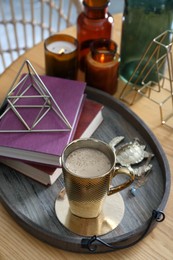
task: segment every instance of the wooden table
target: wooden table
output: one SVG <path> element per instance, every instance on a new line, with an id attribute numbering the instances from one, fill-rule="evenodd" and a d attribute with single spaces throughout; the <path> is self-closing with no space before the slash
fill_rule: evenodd
<path id="1" fill-rule="evenodd" d="M 108 253 L 91 255 L 74 253 L 57 249 L 38 240 L 29 234 L 20 227 L 5 210 L 1 204 L 0 207 L 0 260 L 20 259 L 24 260 L 25 259 L 59 259 L 57 260 L 64 259 L 101 259 L 155 259 L 173 259 L 173 248 L 172 244 L 173 238 L 173 191 L 171 190 L 168 202 L 164 211 L 166 218 L 163 223 L 158 224 L 152 232 L 140 242 L 131 248 L 121 250 Z M 146 98 L 142 98 L 130 108 L 140 117 L 141 117 L 154 133 L 161 144 L 167 156 L 172 171 L 173 168 L 173 129 L 161 125 L 160 118 L 159 108 L 154 106 L 152 102 Z M 42 42 L 27 52 L 11 65 L 0 77 L 0 101 L 1 103 L 8 90 L 18 70 L 25 59 L 29 59 L 32 64 L 35 68 L 38 74 L 44 74 L 44 52 L 43 43 Z M 112 37 L 118 44 L 120 43 L 121 27 L 121 15 L 115 15 L 115 24 Z M 71 35 L 76 35 L 76 27 L 72 27 L 65 30 L 64 32 Z M 83 75 L 79 74 L 79 78 L 82 79 Z M 121 85 L 120 83 L 118 88 L 120 91 Z M 119 96 L 117 92 L 115 96 Z"/>

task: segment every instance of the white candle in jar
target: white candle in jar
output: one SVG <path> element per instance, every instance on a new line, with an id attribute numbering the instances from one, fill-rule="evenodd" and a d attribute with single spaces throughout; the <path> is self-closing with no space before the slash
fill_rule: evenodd
<path id="1" fill-rule="evenodd" d="M 78 41 L 73 37 L 69 35 L 63 34 L 55 34 L 46 39 L 44 43 L 45 55 L 45 57 L 46 75 L 71 79 L 76 79 L 77 77 L 78 63 Z"/>
<path id="2" fill-rule="evenodd" d="M 65 41 L 56 41 L 54 42 L 53 42 L 49 44 L 46 46 L 48 50 L 49 51 L 50 51 L 57 54 L 67 54 L 72 52 L 76 49 L 76 45 L 75 45 L 72 43 Z"/>

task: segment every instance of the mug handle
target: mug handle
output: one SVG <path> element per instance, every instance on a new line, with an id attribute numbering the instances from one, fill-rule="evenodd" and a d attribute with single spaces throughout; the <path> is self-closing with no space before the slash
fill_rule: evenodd
<path id="1" fill-rule="evenodd" d="M 135 177 L 134 173 L 127 168 L 125 167 L 116 167 L 110 176 L 109 185 L 109 189 L 107 193 L 108 196 L 120 191 L 126 188 L 127 187 L 134 181 Z M 117 175 L 119 174 L 124 174 L 128 176 L 130 178 L 125 182 L 124 183 L 117 185 L 119 186 L 110 187 L 111 182 L 113 178 Z"/>

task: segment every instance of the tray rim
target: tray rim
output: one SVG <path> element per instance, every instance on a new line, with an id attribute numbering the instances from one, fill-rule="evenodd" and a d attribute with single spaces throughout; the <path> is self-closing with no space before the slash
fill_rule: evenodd
<path id="1" fill-rule="evenodd" d="M 154 145 L 158 152 L 157 156 L 161 157 L 160 158 L 159 163 L 162 163 L 161 167 L 164 168 L 165 175 L 165 179 L 164 187 L 166 187 L 161 201 L 157 209 L 154 209 L 158 211 L 163 211 L 166 206 L 169 196 L 171 184 L 171 177 L 169 163 L 167 159 L 166 155 L 161 145 L 156 137 L 149 127 L 145 123 L 140 117 L 139 117 L 121 101 L 110 95 L 100 90 L 95 89 L 87 86 L 86 90 L 87 98 L 92 99 L 99 102 L 103 104 L 108 101 L 109 105 L 105 105 L 110 108 L 114 107 L 113 109 L 116 110 L 115 107 L 116 107 L 120 108 L 122 116 L 127 119 L 128 115 L 128 121 L 136 123 L 136 129 L 141 128 L 145 133 L 147 138 L 152 140 Z M 80 251 L 70 249 L 69 246 L 74 244 L 70 236 L 68 239 L 63 234 L 60 238 L 57 234 L 47 230 L 35 223 L 28 218 L 20 212 L 15 209 L 10 204 L 6 195 L 0 192 L 0 200 L 2 204 L 7 211 L 14 219 L 17 223 L 21 226 L 29 233 L 40 240 L 58 248 L 65 250 L 63 246 L 59 244 L 59 242 L 64 243 L 66 250 L 69 251 L 81 253 L 89 253 L 87 248 Z M 106 243 L 122 245 L 122 249 L 128 247 L 127 240 L 132 242 L 136 240 L 138 243 L 138 238 L 140 238 L 142 232 L 144 232 L 148 226 L 149 220 L 147 221 L 137 228 L 127 233 L 114 238 L 114 241 L 110 241 L 112 238 L 103 238 Z M 98 247 L 97 253 L 104 252 L 108 252 L 117 249 L 112 249 L 108 248 L 103 250 L 103 246 L 101 246 L 96 240 L 96 244 Z M 157 224 L 156 222 L 153 222 L 145 235 L 149 234 Z M 80 243 L 82 238 L 81 236 L 74 239 Z M 126 238 L 128 234 L 128 239 Z M 62 239 L 65 238 L 65 240 Z"/>

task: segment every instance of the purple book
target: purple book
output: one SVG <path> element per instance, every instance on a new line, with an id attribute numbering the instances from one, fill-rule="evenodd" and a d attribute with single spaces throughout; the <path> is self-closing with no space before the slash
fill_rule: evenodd
<path id="1" fill-rule="evenodd" d="M 60 164 L 60 157 L 64 148 L 73 138 L 82 108 L 84 97 L 84 92 L 86 84 L 82 82 L 46 76 L 40 76 L 41 79 L 46 86 L 49 92 L 58 105 L 63 114 L 71 126 L 70 130 L 66 124 L 57 113 L 55 113 L 53 109 L 50 109 L 34 128 L 35 131 L 31 132 L 27 131 L 25 126 L 17 116 L 12 109 L 9 109 L 7 113 L 0 119 L 0 130 L 3 131 L 7 130 L 7 132 L 0 132 L 0 155 L 2 156 L 34 162 L 50 165 L 59 166 Z M 40 109 L 35 108 L 36 105 L 46 102 L 43 98 L 37 97 L 38 93 L 34 88 L 30 87 L 24 95 L 25 97 L 20 99 L 14 104 L 18 106 L 16 109 L 24 119 L 25 118 L 27 125 L 31 125 L 33 123 L 33 119 L 37 118 L 38 112 Z M 25 130 L 22 132 L 8 132 L 11 130 Z M 24 98 L 27 96 L 31 96 L 32 94 L 34 98 Z M 59 129 L 59 131 L 48 131 L 53 129 Z M 33 105 L 33 107 L 27 108 L 26 105 Z M 20 85 L 15 91 L 15 95 L 20 87 Z M 44 108 L 42 113 L 46 112 L 46 107 L 44 112 Z M 42 131 L 35 132 L 41 129 Z"/>

